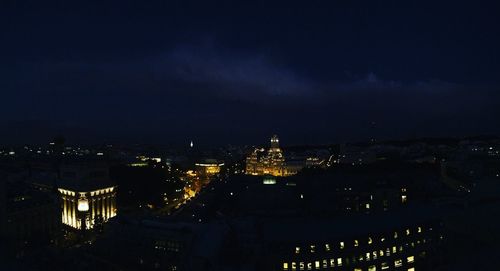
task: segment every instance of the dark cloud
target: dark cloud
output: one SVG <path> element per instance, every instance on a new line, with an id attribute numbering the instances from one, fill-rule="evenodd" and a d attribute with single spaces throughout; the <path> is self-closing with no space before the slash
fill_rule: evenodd
<path id="1" fill-rule="evenodd" d="M 73 135 L 88 134 L 97 141 L 103 138 L 162 141 L 183 141 L 186 137 L 216 138 L 221 142 L 248 142 L 275 132 L 283 133 L 294 142 L 315 142 L 362 139 L 372 137 L 395 137 L 497 133 L 498 129 L 491 124 L 500 113 L 499 74 L 498 7 L 490 5 L 432 4 L 389 4 L 373 3 L 360 7 L 353 3 L 308 5 L 292 1 L 285 5 L 257 3 L 247 6 L 225 3 L 221 5 L 205 4 L 156 3 L 140 5 L 125 0 L 119 5 L 69 6 L 55 10 L 47 6 L 16 6 L 2 17 L 5 29 L 1 36 L 7 41 L 1 45 L 0 82 L 4 103 L 0 109 L 2 126 L 7 138 L 19 139 L 22 132 L 10 133 L 10 127 L 18 131 L 24 125 L 39 130 L 46 126 L 47 134 L 67 131 Z"/>

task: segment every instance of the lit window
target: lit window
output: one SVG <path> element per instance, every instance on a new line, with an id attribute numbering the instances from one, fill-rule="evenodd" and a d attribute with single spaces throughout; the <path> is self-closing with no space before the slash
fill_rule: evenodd
<path id="1" fill-rule="evenodd" d="M 368 244 L 372 244 L 372 242 L 373 242 L 371 237 L 369 237 L 368 240 Z"/>
<path id="2" fill-rule="evenodd" d="M 286 263 L 283 263 L 283 270 L 288 270 L 288 263 L 284 262 Z"/>
<path id="3" fill-rule="evenodd" d="M 328 267 L 328 260 L 324 259 L 323 262 L 323 269 L 327 269 Z"/>
<path id="4" fill-rule="evenodd" d="M 392 249 L 392 253 L 396 253 L 397 251 L 397 250 L 396 246 L 393 246 Z"/>
<path id="5" fill-rule="evenodd" d="M 373 251 L 372 256 L 372 258 L 376 260 L 378 256 L 377 253 L 377 251 Z"/>
<path id="6" fill-rule="evenodd" d="M 344 242 L 340 242 L 340 249 L 344 249 L 345 245 L 344 247 Z"/>
<path id="7" fill-rule="evenodd" d="M 299 269 L 301 270 L 305 270 L 305 266 L 304 262 L 300 262 L 299 265 Z"/>
<path id="8" fill-rule="evenodd" d="M 391 252 L 390 253 L 390 248 L 387 248 L 386 251 L 386 256 L 390 256 Z"/>
<path id="9" fill-rule="evenodd" d="M 389 266 L 387 262 L 382 262 L 381 265 L 381 269 L 384 270 L 389 269 Z"/>
<path id="10" fill-rule="evenodd" d="M 296 247 L 295 249 L 295 253 L 298 254 L 300 253 L 300 247 Z"/>
<path id="11" fill-rule="evenodd" d="M 369 261 L 370 259 L 371 254 L 369 253 L 370 252 L 366 253 L 366 260 Z"/>
<path id="12" fill-rule="evenodd" d="M 292 270 L 296 270 L 296 263 L 294 262 L 291 263 L 292 269 Z"/>
<path id="13" fill-rule="evenodd" d="M 394 237 L 395 239 L 398 238 L 398 233 L 396 232 L 394 232 Z"/>
<path id="14" fill-rule="evenodd" d="M 314 245 L 310 245 L 310 249 L 311 253 L 314 253 L 315 251 L 315 246 Z"/>
<path id="15" fill-rule="evenodd" d="M 312 270 L 312 263 L 308 262 L 310 263 L 307 263 L 307 270 Z"/>
<path id="16" fill-rule="evenodd" d="M 413 267 L 411 268 L 409 268 L 408 271 L 415 271 L 415 268 Z"/>
<path id="17" fill-rule="evenodd" d="M 354 246 L 357 247 L 359 245 L 358 240 L 354 240 Z"/>
<path id="18" fill-rule="evenodd" d="M 406 229 L 406 235 L 410 235 L 410 229 Z"/>
<path id="19" fill-rule="evenodd" d="M 337 264 L 338 266 L 342 266 L 342 258 L 337 258 Z"/>
<path id="20" fill-rule="evenodd" d="M 330 251 L 330 247 L 329 244 L 325 244 L 325 249 L 326 251 Z"/>
<path id="21" fill-rule="evenodd" d="M 354 271 L 362 271 L 362 269 L 360 268 L 354 268 Z"/>
<path id="22" fill-rule="evenodd" d="M 315 269 L 320 269 L 320 261 L 315 261 Z"/>
<path id="23" fill-rule="evenodd" d="M 407 259 L 408 264 L 409 263 L 413 263 L 414 261 L 414 256 L 408 256 Z"/>
<path id="24" fill-rule="evenodd" d="M 330 267 L 335 267 L 335 259 L 330 259 Z"/>
<path id="25" fill-rule="evenodd" d="M 368 203 L 366 203 L 365 207 L 366 209 L 370 209 L 370 204 Z"/>
<path id="26" fill-rule="evenodd" d="M 377 269 L 375 265 L 370 266 L 368 267 L 368 271 L 376 271 Z"/>
<path id="27" fill-rule="evenodd" d="M 401 267 L 402 265 L 402 260 L 400 259 L 398 259 L 394 261 L 395 268 L 396 267 Z"/>
<path id="28" fill-rule="evenodd" d="M 422 228 L 420 227 L 418 227 L 417 232 L 420 233 L 422 232 Z"/>

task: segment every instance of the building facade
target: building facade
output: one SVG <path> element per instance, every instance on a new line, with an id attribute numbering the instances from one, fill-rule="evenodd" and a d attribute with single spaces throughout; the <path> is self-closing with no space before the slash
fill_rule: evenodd
<path id="1" fill-rule="evenodd" d="M 438 229 L 433 225 L 411 227 L 401 228 L 391 231 L 362 235 L 357 238 L 340 238 L 331 242 L 313 243 L 299 243 L 294 247 L 290 247 L 289 253 L 287 253 L 283 262 L 275 266 L 275 270 L 344 270 L 365 271 L 388 270 L 403 270 L 408 271 L 425 270 L 428 262 L 427 258 L 432 254 L 439 244 L 442 238 L 439 233 Z"/>
<path id="2" fill-rule="evenodd" d="M 263 175 L 284 176 L 288 176 L 296 174 L 296 170 L 294 170 L 286 165 L 285 158 L 282 150 L 279 146 L 279 139 L 277 135 L 273 135 L 270 140 L 271 146 L 267 151 L 262 148 L 256 148 L 246 159 L 246 174 L 251 175 Z"/>
<path id="3" fill-rule="evenodd" d="M 6 183 L 0 180 L 0 238 L 1 242 L 0 247 L 7 249 L 7 253 L 20 257 L 24 256 L 24 252 L 30 249 L 40 247 L 47 244 L 55 242 L 60 228 L 60 220 L 57 200 L 49 194 L 41 191 L 31 190 L 29 186 L 23 182 L 19 182 L 15 181 Z"/>
<path id="4" fill-rule="evenodd" d="M 218 161 L 213 159 L 207 159 L 202 162 L 198 163 L 195 164 L 196 172 L 199 176 L 206 176 L 208 177 L 216 175 L 220 173 L 221 169 L 224 165 L 224 163 Z"/>
<path id="5" fill-rule="evenodd" d="M 104 165 L 84 164 L 66 165 L 61 168 L 61 181 L 58 188 L 60 196 L 62 215 L 62 223 L 76 229 L 92 229 L 97 225 L 105 222 L 117 215 L 116 196 L 116 186 L 110 181 L 108 168 Z"/>
<path id="6" fill-rule="evenodd" d="M 335 270 L 364 271 L 397 270 L 411 271 L 420 270 L 432 270 L 442 262 L 441 250 L 444 242 L 445 234 L 439 209 L 426 205 L 418 205 L 411 208 L 366 215 L 359 215 L 345 216 L 341 219 L 319 218 L 314 219 L 306 218 L 292 218 L 288 220 L 278 219 L 261 220 L 259 228 L 262 233 L 263 246 L 265 250 L 263 254 L 269 270 L 293 271 L 308 270 Z M 284 222 L 288 224 L 286 231 L 282 226 Z"/>
<path id="7" fill-rule="evenodd" d="M 100 221 L 105 222 L 110 218 L 116 216 L 116 194 L 115 187 L 112 186 L 92 191 L 73 191 L 61 188 L 58 189 L 61 195 L 62 219 L 62 223 L 76 229 L 92 229 Z"/>

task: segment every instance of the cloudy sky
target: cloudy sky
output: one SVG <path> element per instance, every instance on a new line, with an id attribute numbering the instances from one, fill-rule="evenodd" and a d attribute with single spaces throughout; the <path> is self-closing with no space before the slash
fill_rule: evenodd
<path id="1" fill-rule="evenodd" d="M 184 144 L 191 139 L 203 145 L 231 143 L 238 144 L 260 143 L 276 132 L 288 144 L 341 142 L 372 138 L 387 139 L 433 136 L 457 136 L 499 133 L 500 99 L 500 5 L 494 2 L 466 1 L 249 1 L 245 3 L 236 1 L 122 1 L 94 4 L 85 3 L 55 4 L 10 1 L 0 3 L 0 86 L 2 98 L 0 129 L 4 143 L 44 142 L 55 135 L 62 134 L 71 142 L 142 142 Z"/>

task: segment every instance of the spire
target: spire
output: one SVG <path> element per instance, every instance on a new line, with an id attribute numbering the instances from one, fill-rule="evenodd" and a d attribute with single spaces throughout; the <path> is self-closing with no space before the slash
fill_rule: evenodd
<path id="1" fill-rule="evenodd" d="M 273 135 L 271 138 L 271 148 L 279 148 L 279 139 L 277 135 Z"/>

